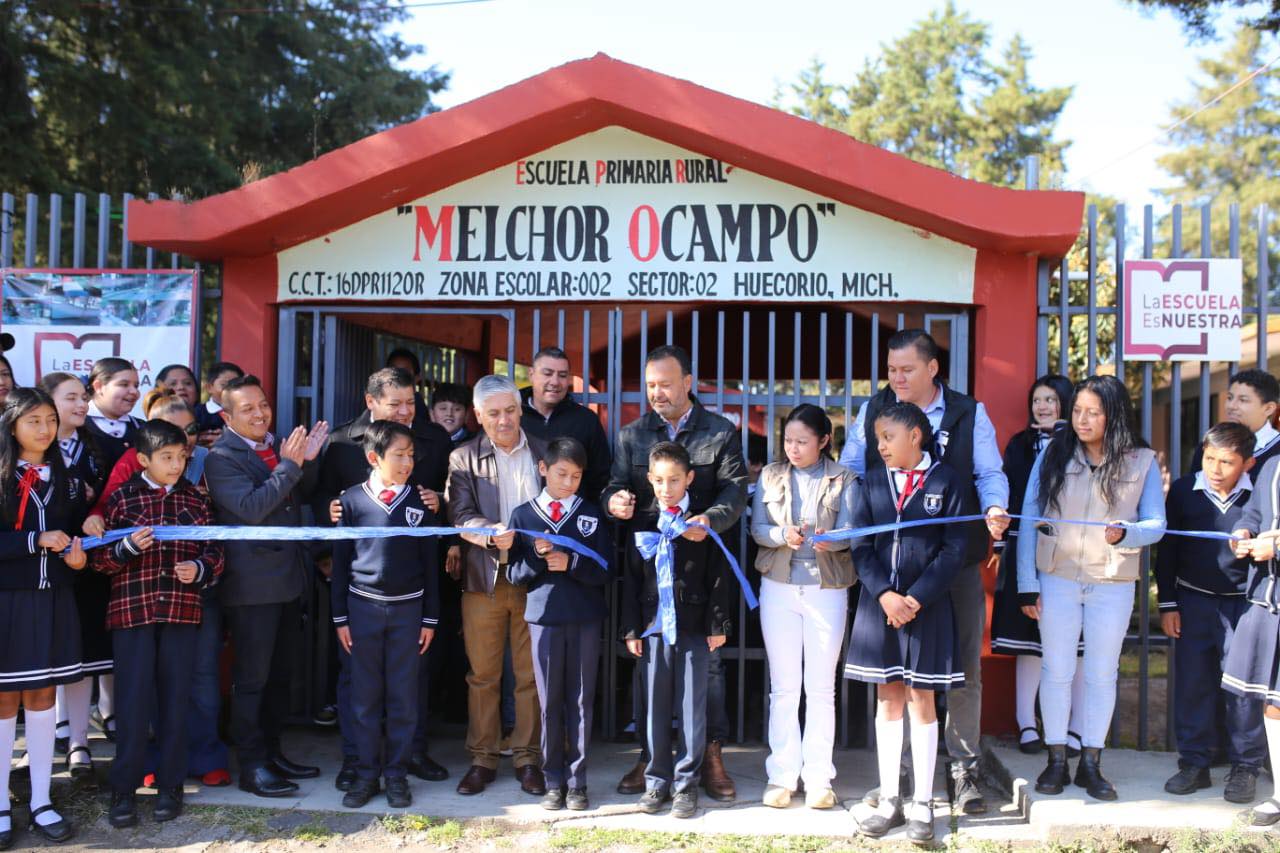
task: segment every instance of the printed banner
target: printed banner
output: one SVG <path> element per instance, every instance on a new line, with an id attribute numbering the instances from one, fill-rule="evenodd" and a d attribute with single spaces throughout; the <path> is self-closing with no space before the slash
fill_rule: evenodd
<path id="1" fill-rule="evenodd" d="M 915 301 L 967 304 L 972 302 L 976 250 L 947 239 L 622 128 L 612 127 L 590 133 L 278 253 L 278 297 L 281 302 L 306 300 L 519 302 L 539 300 L 798 302 Z"/>
<path id="2" fill-rule="evenodd" d="M 45 373 L 62 371 L 85 378 L 98 358 L 115 356 L 130 359 L 138 370 L 142 394 L 154 387 L 156 374 L 169 363 L 194 364 L 194 301 L 198 296 L 195 270 L 59 270 L 5 269 L 2 273 L 0 328 L 14 336 L 15 346 L 8 354 L 17 384 L 27 387 L 36 384 Z M 140 405 L 133 414 L 141 416 Z"/>
<path id="3" fill-rule="evenodd" d="M 1127 361 L 1239 361 L 1241 356 L 1242 296 L 1242 262 L 1238 259 L 1184 259 L 1173 261 L 1143 260 L 1125 261 L 1123 265 L 1124 303 L 1124 325 L 1123 354 Z"/>

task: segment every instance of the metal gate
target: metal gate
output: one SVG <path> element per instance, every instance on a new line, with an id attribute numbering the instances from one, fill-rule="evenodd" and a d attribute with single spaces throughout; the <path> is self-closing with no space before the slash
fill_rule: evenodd
<path id="1" fill-rule="evenodd" d="M 1191 209 L 1176 205 L 1159 221 L 1150 205 L 1143 207 L 1139 248 L 1132 245 L 1126 206 L 1118 205 L 1111 216 L 1101 215 L 1095 204 L 1088 207 L 1086 231 L 1072 256 L 1056 264 L 1041 261 L 1038 278 L 1037 374 L 1052 370 L 1077 381 L 1099 371 L 1123 377 L 1136 403 L 1141 434 L 1156 450 L 1171 481 L 1182 475 L 1199 438 L 1220 415 L 1220 401 L 1229 375 L 1241 366 L 1268 370 L 1273 333 L 1280 350 L 1280 325 L 1271 320 L 1271 295 L 1278 285 L 1280 243 L 1276 223 L 1265 206 L 1244 223 L 1245 236 L 1257 244 L 1245 261 L 1244 308 L 1246 326 L 1241 339 L 1246 362 L 1126 362 L 1119 330 L 1123 325 L 1123 264 L 1127 258 L 1241 257 L 1242 227 L 1240 206 L 1233 204 L 1226 209 L 1226 234 L 1213 226 L 1222 224 L 1221 208 L 1216 216 L 1209 205 Z M 1112 745 L 1168 749 L 1174 746 L 1172 702 L 1174 693 L 1173 669 L 1177 643 L 1168 640 L 1153 623 L 1152 585 L 1149 548 L 1144 554 L 1135 620 L 1127 637 L 1111 737 Z M 1247 353 L 1249 335 L 1256 339 L 1251 361 Z M 1152 703 L 1152 694 L 1164 690 L 1163 701 Z M 1130 727 L 1128 720 L 1132 710 L 1137 721 Z M 1163 682 L 1155 673 L 1164 668 Z"/>
<path id="2" fill-rule="evenodd" d="M 387 305 L 378 307 L 288 306 L 280 310 L 277 423 L 281 432 L 322 417 L 337 424 L 361 412 L 364 382 L 393 346 L 406 345 L 429 357 L 432 324 L 463 316 L 486 321 L 490 343 L 478 374 L 465 375 L 467 360 L 450 351 L 439 351 L 434 374 L 427 356 L 427 385 L 442 381 L 474 382 L 482 373 L 500 370 L 517 379 L 540 347 L 555 345 L 570 353 L 573 371 L 581 383 L 575 399 L 597 411 L 612 443 L 623 425 L 648 410 L 643 385 L 644 355 L 659 344 L 679 344 L 691 353 L 695 388 L 703 404 L 737 422 L 745 450 L 752 432 L 763 438 L 768 460 L 780 456 L 777 427 L 790 409 L 804 402 L 822 406 L 829 411 L 840 438 L 882 375 L 882 336 L 910 325 L 928 328 L 948 353 L 943 375 L 960 392 L 970 388 L 969 314 L 952 309 L 899 312 L 896 306 L 857 306 L 856 310 L 752 310 L 737 306 L 647 308 L 642 306 L 557 308 Z M 756 618 L 740 596 L 736 634 L 723 652 L 731 727 L 737 740 L 762 737 L 767 724 L 768 672 Z M 630 657 L 618 642 L 602 661 L 601 730 L 606 737 L 614 737 L 630 718 L 627 683 Z M 842 679 L 839 693 L 841 743 L 865 742 L 866 724 L 873 718 L 874 693 Z M 422 334 L 415 340 L 378 331 L 380 316 L 421 317 Z M 732 531 L 740 563 L 747 568 L 748 540 L 745 524 Z M 611 616 L 605 637 L 617 637 L 616 620 Z M 615 584 L 611 615 L 619 611 Z M 309 668 L 321 679 L 318 663 Z"/>

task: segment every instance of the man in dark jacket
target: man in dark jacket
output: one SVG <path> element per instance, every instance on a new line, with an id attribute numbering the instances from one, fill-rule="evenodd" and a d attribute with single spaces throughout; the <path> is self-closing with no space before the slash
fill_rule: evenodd
<path id="1" fill-rule="evenodd" d="M 370 477 L 370 467 L 363 448 L 365 434 L 373 420 L 393 421 L 412 429 L 414 447 L 414 466 L 408 484 L 417 488 L 423 501 L 431 511 L 443 517 L 443 499 L 451 442 L 444 429 L 431 422 L 415 422 L 415 392 L 412 375 L 399 368 L 387 367 L 373 373 L 367 381 L 365 398 L 366 410 L 356 418 L 334 430 L 320 463 L 320 482 L 313 499 L 313 510 L 318 523 L 330 523 L 330 506 L 346 489 L 364 482 Z M 447 778 L 447 770 L 429 757 L 427 739 L 429 657 L 434 654 L 434 645 L 420 660 L 418 721 L 407 771 L 425 780 L 437 781 Z M 343 742 L 343 766 L 334 782 L 340 790 L 348 790 L 355 781 L 357 754 L 350 700 L 349 656 L 339 648 L 337 652 L 339 663 L 337 691 L 339 724 Z"/>
<path id="2" fill-rule="evenodd" d="M 733 526 L 746 508 L 748 478 L 739 432 L 728 419 L 708 411 L 692 396 L 692 378 L 689 354 L 680 347 L 662 346 L 647 354 L 645 369 L 646 394 L 651 411 L 624 427 L 619 434 L 609 482 L 600 498 L 610 516 L 627 524 L 625 542 L 632 543 L 634 530 L 653 529 L 659 508 L 647 478 L 649 452 L 655 444 L 669 440 L 688 449 L 695 477 L 688 491 L 691 509 L 698 513 L 687 521 L 704 524 L 721 534 Z M 722 762 L 722 740 L 728 736 L 723 671 L 717 650 L 710 661 L 707 694 L 707 742 L 702 771 L 702 783 L 709 796 L 720 801 L 735 799 L 736 789 Z M 620 793 L 642 793 L 645 789 L 645 755 L 617 786 Z M 644 706 L 638 698 L 635 703 L 637 731 L 644 725 Z M 683 535 L 697 542 L 705 538 L 706 532 L 694 527 Z M 633 682 L 633 694 L 644 695 L 638 676 Z"/>
<path id="3" fill-rule="evenodd" d="M 302 605 L 308 581 L 304 542 L 237 540 L 225 543 L 226 566 L 219 587 L 235 651 L 229 730 L 239 755 L 241 789 L 262 797 L 290 796 L 298 789 L 291 779 L 318 777 L 318 768 L 295 764 L 284 757 L 280 747 L 280 731 L 288 711 L 289 685 L 302 619 Z M 314 489 L 318 471 L 314 463 L 328 435 L 328 425 L 320 420 L 310 432 L 300 426 L 282 441 L 270 435 L 272 409 L 257 377 L 247 376 L 230 381 L 223 391 L 223 419 L 228 425 L 211 449 L 204 471 L 219 525 L 299 527 L 303 498 Z"/>
<path id="4" fill-rule="evenodd" d="M 534 355 L 530 376 L 531 387 L 520 392 L 523 400 L 522 429 L 548 443 L 557 438 L 573 438 L 579 441 L 587 451 L 587 463 L 579 493 L 586 501 L 596 502 L 608 481 L 611 456 L 609 444 L 598 415 L 587 407 L 573 400 L 571 394 L 573 380 L 569 357 L 562 349 L 547 346 Z"/>

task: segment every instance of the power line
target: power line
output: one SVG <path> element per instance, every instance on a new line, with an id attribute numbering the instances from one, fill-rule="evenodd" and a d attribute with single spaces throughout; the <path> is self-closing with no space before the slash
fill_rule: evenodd
<path id="1" fill-rule="evenodd" d="M 207 9 L 195 4 L 188 6 L 171 6 L 82 2 L 79 7 L 83 10 L 95 11 L 180 13 L 199 12 L 219 15 L 274 14 L 286 14 L 291 15 L 342 12 L 389 11 L 484 3 L 493 0 L 428 0 L 424 2 L 392 3 L 372 3 L 342 8 L 330 6 L 324 7 L 313 7 L 306 5 L 296 9 L 284 8 L 246 7 Z"/>
<path id="2" fill-rule="evenodd" d="M 1160 142 L 1172 132 L 1229 95 L 1267 71 L 1280 60 L 1279 53 L 1263 65 L 1251 71 L 1230 86 L 1177 121 L 1163 128 L 1155 136 L 1076 180 L 1078 186 L 1095 176 L 1144 149 Z"/>

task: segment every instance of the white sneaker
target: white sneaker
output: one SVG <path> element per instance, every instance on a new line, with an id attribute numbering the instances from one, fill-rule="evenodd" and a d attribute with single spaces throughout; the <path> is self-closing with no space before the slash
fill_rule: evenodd
<path id="1" fill-rule="evenodd" d="M 763 797 L 763 804 L 773 808 L 783 809 L 790 806 L 792 797 L 792 791 L 784 787 L 777 785 L 769 784 L 766 788 Z"/>

